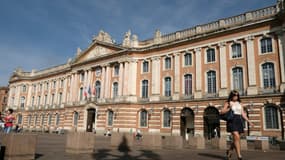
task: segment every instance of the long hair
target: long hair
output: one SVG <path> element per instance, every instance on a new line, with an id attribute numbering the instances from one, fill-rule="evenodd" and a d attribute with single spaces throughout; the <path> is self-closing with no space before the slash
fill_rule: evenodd
<path id="1" fill-rule="evenodd" d="M 232 100 L 234 96 L 238 96 L 238 97 L 237 101 L 240 102 L 241 102 L 239 92 L 236 90 L 232 90 L 234 91 L 231 91 L 228 98 L 228 102 L 232 101 Z"/>

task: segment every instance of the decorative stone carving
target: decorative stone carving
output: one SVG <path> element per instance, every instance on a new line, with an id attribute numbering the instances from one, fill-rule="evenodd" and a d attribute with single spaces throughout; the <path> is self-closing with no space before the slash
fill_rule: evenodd
<path id="1" fill-rule="evenodd" d="M 133 35 L 132 38 L 132 45 L 130 46 L 134 47 L 138 47 L 138 36 L 137 35 Z"/>
<path id="2" fill-rule="evenodd" d="M 131 32 L 130 29 L 127 33 L 126 31 L 123 41 L 123 46 L 126 47 L 130 47 L 131 37 Z"/>
<path id="3" fill-rule="evenodd" d="M 103 31 L 104 30 L 100 30 L 99 34 L 93 38 L 93 41 L 95 41 L 95 40 L 104 42 L 109 43 L 113 43 L 113 41 L 111 37 L 108 33 Z"/>
<path id="4" fill-rule="evenodd" d="M 157 44 L 161 43 L 162 41 L 161 37 L 161 33 L 160 30 L 157 29 L 154 36 L 154 43 Z"/>

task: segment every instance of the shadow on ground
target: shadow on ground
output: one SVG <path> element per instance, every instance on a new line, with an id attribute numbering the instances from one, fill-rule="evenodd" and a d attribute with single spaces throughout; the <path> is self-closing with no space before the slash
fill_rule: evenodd
<path id="1" fill-rule="evenodd" d="M 225 160 L 226 158 L 223 156 L 218 155 L 214 154 L 204 153 L 198 153 L 199 156 L 209 157 L 213 159 Z"/>
<path id="2" fill-rule="evenodd" d="M 152 151 L 150 150 L 139 150 L 139 155 L 133 156 L 135 155 L 130 155 L 131 150 L 128 144 L 127 140 L 125 136 L 124 135 L 122 141 L 118 147 L 118 151 L 124 154 L 122 155 L 120 155 L 112 154 L 112 150 L 108 149 L 100 149 L 96 152 L 98 153 L 93 154 L 93 158 L 97 160 L 111 160 L 109 159 L 116 160 L 140 160 L 144 159 L 155 160 L 161 160 L 160 156 Z"/>

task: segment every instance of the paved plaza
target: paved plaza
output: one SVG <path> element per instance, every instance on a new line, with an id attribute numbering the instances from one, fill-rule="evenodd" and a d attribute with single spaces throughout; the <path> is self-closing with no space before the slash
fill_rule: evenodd
<path id="1" fill-rule="evenodd" d="M 39 134 L 38 139 L 36 151 L 36 160 L 190 160 L 225 160 L 225 151 L 221 150 L 211 149 L 200 150 L 192 149 L 154 149 L 137 147 L 133 148 L 127 147 L 129 146 L 110 147 L 110 137 L 96 136 L 96 148 L 94 154 L 69 154 L 65 153 L 65 149 L 66 135 L 44 134 Z M 271 150 L 266 152 L 258 150 L 250 150 L 248 151 L 243 151 L 243 156 L 245 160 L 266 160 L 270 159 L 275 160 L 283 160 L 285 157 L 285 151 Z M 234 154 L 232 159 L 237 159 Z"/>

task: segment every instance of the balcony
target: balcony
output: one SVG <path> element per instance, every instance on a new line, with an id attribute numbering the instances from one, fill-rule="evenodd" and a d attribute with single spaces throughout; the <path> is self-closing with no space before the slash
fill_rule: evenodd
<path id="1" fill-rule="evenodd" d="M 185 100 L 190 100 L 194 99 L 194 95 L 192 94 L 186 94 L 188 95 L 185 94 L 181 96 L 180 99 Z"/>
<path id="2" fill-rule="evenodd" d="M 218 97 L 218 93 L 206 93 L 204 96 L 204 98 L 214 98 Z"/>
<path id="3" fill-rule="evenodd" d="M 270 87 L 272 88 L 260 88 L 258 92 L 260 94 L 274 94 L 280 92 L 274 87 Z"/>

